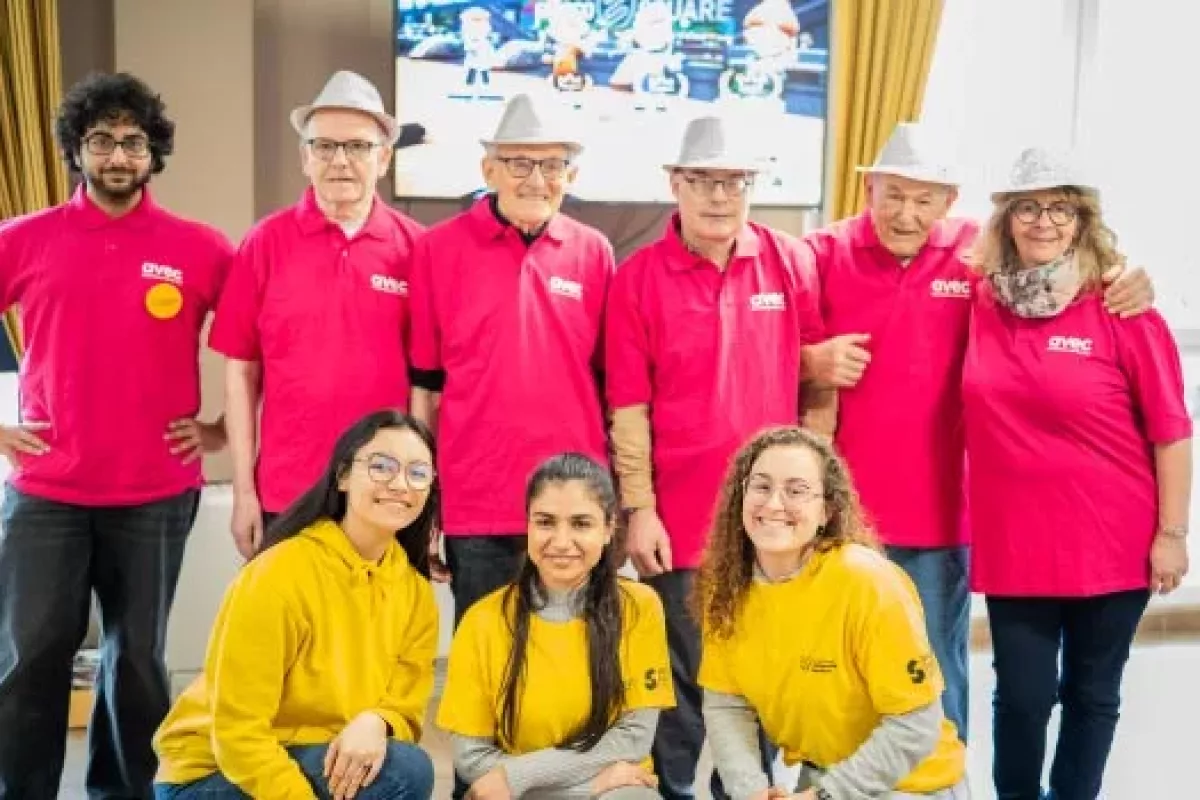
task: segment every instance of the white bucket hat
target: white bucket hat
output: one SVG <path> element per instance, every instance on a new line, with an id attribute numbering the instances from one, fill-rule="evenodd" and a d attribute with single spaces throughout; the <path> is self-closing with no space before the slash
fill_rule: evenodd
<path id="1" fill-rule="evenodd" d="M 295 108 L 290 115 L 291 124 L 298 134 L 303 135 L 305 125 L 313 112 L 323 109 L 341 109 L 358 111 L 372 116 L 384 131 L 389 145 L 395 142 L 399 132 L 399 127 L 395 119 L 385 112 L 381 96 L 374 85 L 359 74 L 342 69 L 331 76 L 313 103 Z"/>
<path id="2" fill-rule="evenodd" d="M 582 151 L 583 147 L 576 137 L 570 134 L 558 118 L 548 119 L 544 109 L 539 109 L 528 94 L 521 93 L 513 96 L 507 103 L 492 137 L 479 140 L 484 147 L 504 145 L 563 145 L 576 154 Z"/>
<path id="3" fill-rule="evenodd" d="M 859 172 L 870 174 L 885 174 L 907 178 L 912 180 L 949 186 L 957 186 L 960 181 L 954 170 L 934 156 L 935 149 L 917 123 L 898 123 L 881 150 L 874 164 L 870 166 L 857 168 Z"/>
<path id="4" fill-rule="evenodd" d="M 1006 194 L 1037 191 L 1069 186 L 1098 195 L 1098 188 L 1086 175 L 1074 158 L 1066 154 L 1041 147 L 1032 147 L 1023 150 L 1010 170 L 1006 180 L 992 194 L 993 201 Z"/>
<path id="5" fill-rule="evenodd" d="M 756 172 L 760 169 L 757 159 L 729 141 L 724 123 L 721 118 L 714 116 L 702 116 L 689 122 L 685 130 L 677 160 L 663 165 L 664 169 L 705 169 Z"/>

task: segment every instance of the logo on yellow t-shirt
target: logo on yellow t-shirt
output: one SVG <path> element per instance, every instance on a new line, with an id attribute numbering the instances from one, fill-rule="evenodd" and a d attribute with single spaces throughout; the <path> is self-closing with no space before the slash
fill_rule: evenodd
<path id="1" fill-rule="evenodd" d="M 145 296 L 145 306 L 152 317 L 162 320 L 171 319 L 178 315 L 182 308 L 183 302 L 182 293 L 178 287 L 170 283 L 156 283 L 147 292 Z"/>
<path id="2" fill-rule="evenodd" d="M 668 681 L 670 676 L 669 671 L 666 667 L 653 667 L 646 670 L 644 676 L 644 688 L 648 691 L 652 691 L 658 688 L 662 684 Z"/>
<path id="3" fill-rule="evenodd" d="M 907 662 L 906 669 L 912 683 L 918 685 L 924 683 L 933 665 L 933 657 L 929 653 L 919 658 L 912 659 Z"/>

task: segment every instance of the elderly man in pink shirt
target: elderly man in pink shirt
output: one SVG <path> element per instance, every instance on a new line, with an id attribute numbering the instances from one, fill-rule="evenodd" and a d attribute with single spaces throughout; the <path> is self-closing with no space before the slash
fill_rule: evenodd
<path id="1" fill-rule="evenodd" d="M 857 489 L 889 554 L 915 581 L 924 608 L 929 636 L 945 678 L 944 710 L 965 741 L 968 735 L 968 650 L 970 607 L 964 477 L 966 465 L 963 435 L 961 381 L 976 275 L 962 260 L 980 231 L 976 222 L 946 217 L 957 196 L 958 179 L 951 168 L 937 159 L 918 125 L 899 124 L 872 166 L 865 167 L 868 207 L 863 213 L 808 235 L 820 275 L 824 324 L 830 339 L 810 351 L 805 370 L 823 386 L 837 388 L 836 445 L 849 464 Z M 1106 305 L 1112 313 L 1135 313 L 1147 308 L 1153 294 L 1143 270 L 1128 270 L 1105 294 Z"/>
<path id="2" fill-rule="evenodd" d="M 228 357 L 226 401 L 235 495 L 232 529 L 241 555 L 251 557 L 261 541 L 264 525 L 293 503 L 319 476 L 338 437 L 362 415 L 385 408 L 407 409 L 409 391 L 406 346 L 409 259 L 422 226 L 387 205 L 376 193 L 375 184 L 386 173 L 398 129 L 374 86 L 355 73 L 342 71 L 332 76 L 314 103 L 294 109 L 290 120 L 298 134 L 301 165 L 311 183 L 298 203 L 266 217 L 247 234 L 234 261 L 211 331 L 211 346 Z"/>

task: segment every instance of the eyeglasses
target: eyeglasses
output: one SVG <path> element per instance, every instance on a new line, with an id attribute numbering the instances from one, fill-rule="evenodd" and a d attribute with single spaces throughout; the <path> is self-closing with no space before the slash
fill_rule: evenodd
<path id="1" fill-rule="evenodd" d="M 760 506 L 768 504 L 777 491 L 782 490 L 783 504 L 785 508 L 795 509 L 823 496 L 822 492 L 799 480 L 789 481 L 777 488 L 767 477 L 756 475 L 746 479 L 744 486 L 746 502 L 753 506 Z"/>
<path id="2" fill-rule="evenodd" d="M 683 174 L 682 177 L 692 188 L 709 197 L 714 195 L 717 187 L 721 186 L 729 197 L 734 198 L 740 197 L 750 188 L 754 185 L 754 177 L 750 175 L 739 175 L 719 179 L 703 174 Z"/>
<path id="3" fill-rule="evenodd" d="M 85 146 L 90 154 L 98 156 L 107 156 L 112 154 L 118 146 L 123 150 L 127 157 L 137 159 L 147 157 L 150 153 L 150 145 L 147 137 L 139 134 L 130 135 L 120 140 L 115 139 L 112 135 L 104 132 L 94 132 L 83 139 Z"/>
<path id="4" fill-rule="evenodd" d="M 374 453 L 365 457 L 355 459 L 353 463 L 362 463 L 366 465 L 368 477 L 377 484 L 389 487 L 402 473 L 409 488 L 415 491 L 424 491 L 431 487 L 436 473 L 433 465 L 423 461 L 414 461 L 403 463 L 393 457 L 380 453 Z"/>
<path id="5" fill-rule="evenodd" d="M 1033 199 L 1023 199 L 1013 203 L 1010 208 L 1014 217 L 1025 224 L 1034 224 L 1040 219 L 1043 213 L 1047 213 L 1051 222 L 1055 225 L 1061 227 L 1068 225 L 1078 216 L 1078 208 L 1072 203 L 1065 201 L 1057 201 L 1045 206 Z"/>
<path id="6" fill-rule="evenodd" d="M 326 162 L 333 161 L 339 149 L 344 150 L 347 159 L 360 162 L 366 160 L 380 144 L 376 142 L 361 140 L 351 140 L 343 142 L 325 138 L 314 138 L 306 140 L 307 144 L 317 159 Z"/>
<path id="7" fill-rule="evenodd" d="M 533 159 L 526 157 L 497 157 L 496 160 L 504 164 L 507 170 L 512 177 L 520 179 L 528 178 L 532 173 L 535 167 L 539 168 L 545 180 L 556 180 L 563 176 L 571 164 L 569 159 L 554 157 L 542 159 Z"/>

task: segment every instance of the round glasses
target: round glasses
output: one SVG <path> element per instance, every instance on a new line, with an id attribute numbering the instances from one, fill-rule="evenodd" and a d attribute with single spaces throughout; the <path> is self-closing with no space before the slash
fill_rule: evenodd
<path id="1" fill-rule="evenodd" d="M 1050 221 L 1055 225 L 1061 227 L 1069 225 L 1078 215 L 1078 208 L 1073 204 L 1066 201 L 1057 201 L 1047 205 L 1043 205 L 1036 200 L 1028 199 L 1014 201 L 1010 208 L 1014 217 L 1025 224 L 1034 224 L 1040 219 L 1043 213 L 1048 214 Z"/>
<path id="2" fill-rule="evenodd" d="M 115 139 L 112 135 L 104 132 L 95 132 L 84 138 L 83 142 L 88 153 L 98 156 L 109 156 L 119 147 L 120 147 L 128 157 L 137 159 L 144 158 L 150 154 L 150 145 L 147 137 L 139 134 L 130 135 L 120 140 Z"/>
<path id="3" fill-rule="evenodd" d="M 785 508 L 794 510 L 823 496 L 821 492 L 813 488 L 803 481 L 795 480 L 788 481 L 777 488 L 766 476 L 750 476 L 745 482 L 744 491 L 746 502 L 755 507 L 766 505 L 770 501 L 777 491 L 782 491 L 782 501 Z"/>
<path id="4" fill-rule="evenodd" d="M 434 468 L 430 463 L 422 461 L 401 462 L 393 457 L 380 453 L 375 453 L 354 460 L 365 465 L 368 477 L 375 483 L 384 486 L 391 486 L 398 477 L 403 473 L 407 486 L 414 491 L 424 491 L 432 486 L 436 473 Z"/>
<path id="5" fill-rule="evenodd" d="M 544 178 L 549 181 L 557 180 L 563 176 L 571 164 L 570 160 L 558 157 L 552 157 L 541 159 L 535 159 L 517 156 L 519 157 L 497 157 L 496 160 L 504 164 L 508 172 L 513 178 L 522 179 L 529 177 L 535 168 L 539 168 Z"/>
<path id="6" fill-rule="evenodd" d="M 338 141 L 324 138 L 311 138 L 306 142 L 315 157 L 321 161 L 328 162 L 334 159 L 339 149 L 343 150 L 348 160 L 361 162 L 367 160 L 376 148 L 380 146 L 379 143 L 363 140 Z"/>
<path id="7" fill-rule="evenodd" d="M 754 184 L 754 178 L 750 175 L 739 175 L 722 178 L 715 178 L 710 175 L 692 173 L 681 176 L 691 187 L 706 197 L 713 197 L 718 186 L 722 187 L 726 195 L 732 198 L 738 198 L 744 195 Z"/>

